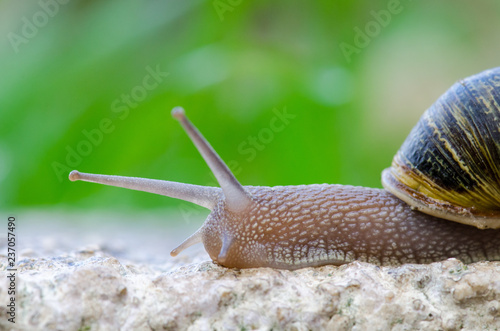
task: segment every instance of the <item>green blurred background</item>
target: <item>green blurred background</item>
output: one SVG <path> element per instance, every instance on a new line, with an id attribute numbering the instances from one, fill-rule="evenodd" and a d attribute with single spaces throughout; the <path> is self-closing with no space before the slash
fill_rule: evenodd
<path id="1" fill-rule="evenodd" d="M 458 79 L 499 65 L 500 35 L 500 2 L 496 1 L 319 1 L 138 1 L 46 0 L 38 2 L 11 1 L 0 2 L 0 159 L 1 210 L 11 212 L 28 209 L 138 211 L 180 206 L 180 201 L 144 193 L 67 180 L 68 170 L 162 179 L 205 185 L 215 184 L 208 168 L 176 121 L 169 114 L 173 106 L 182 105 L 192 120 L 226 162 L 230 162 L 242 184 L 271 186 L 318 183 L 336 183 L 380 187 L 380 171 L 391 164 L 392 157 L 424 110 Z M 274 117 L 285 109 L 295 117 L 276 129 Z M 149 71 L 164 72 L 154 79 Z M 251 147 L 253 137 L 257 138 L 258 147 Z M 372 35 L 363 38 L 358 31 Z"/>

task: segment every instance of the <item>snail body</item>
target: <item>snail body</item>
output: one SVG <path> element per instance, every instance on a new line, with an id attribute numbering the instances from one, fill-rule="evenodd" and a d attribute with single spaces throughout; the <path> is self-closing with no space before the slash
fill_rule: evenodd
<path id="1" fill-rule="evenodd" d="M 382 265 L 397 265 L 407 263 L 428 263 L 455 257 L 467 263 L 480 260 L 500 259 L 500 231 L 491 229 L 482 230 L 458 223 L 446 221 L 415 211 L 408 205 L 385 190 L 344 185 L 317 184 L 313 185 L 266 187 L 244 187 L 252 196 L 254 204 L 242 215 L 228 213 L 223 200 L 213 209 L 204 226 L 202 240 L 210 257 L 220 264 L 237 268 L 264 267 L 291 269 L 329 264 L 339 265 L 357 260 Z"/>
<path id="2" fill-rule="evenodd" d="M 454 257 L 468 263 L 485 260 L 500 260 L 500 231 L 492 228 L 500 228 L 500 67 L 470 77 L 456 84 L 437 101 L 423 116 L 394 158 L 392 168 L 384 170 L 382 179 L 385 190 L 345 185 L 323 184 L 268 187 L 242 186 L 209 144 L 187 118 L 182 108 L 174 108 L 172 115 L 178 119 L 213 172 L 221 187 L 209 187 L 149 179 L 80 173 L 76 171 L 70 173 L 70 180 L 81 180 L 151 192 L 192 202 L 212 210 L 201 228 L 171 252 L 172 257 L 191 245 L 202 242 L 212 260 L 224 266 L 239 268 L 264 267 L 291 269 L 329 264 L 339 265 L 358 260 L 383 265 L 396 265 L 406 263 L 428 263 Z M 458 129 L 466 130 L 455 144 L 454 136 L 459 136 Z M 436 123 L 434 119 L 449 121 L 449 124 Z M 470 170 L 481 170 L 472 175 Z M 480 162 L 473 166 L 471 161 Z"/>

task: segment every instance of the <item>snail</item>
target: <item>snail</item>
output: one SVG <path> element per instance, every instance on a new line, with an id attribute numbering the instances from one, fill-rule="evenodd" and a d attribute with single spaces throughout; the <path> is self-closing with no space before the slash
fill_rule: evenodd
<path id="1" fill-rule="evenodd" d="M 339 265 L 357 260 L 382 265 L 398 265 L 406 263 L 429 263 L 454 257 L 466 263 L 485 260 L 500 260 L 500 220 L 500 68 L 495 68 L 464 79 L 455 84 L 426 111 L 411 132 L 393 159 L 391 167 L 382 172 L 382 189 L 330 184 L 266 187 L 242 186 L 208 142 L 187 118 L 183 109 L 177 106 L 171 113 L 181 124 L 215 176 L 221 188 L 209 187 L 150 179 L 81 173 L 75 170 L 68 175 L 71 181 L 80 180 L 160 194 L 194 203 L 212 210 L 205 222 L 197 231 L 171 252 L 173 257 L 191 245 L 202 242 L 211 259 L 222 266 L 238 268 L 269 267 L 291 270 L 306 267 L 330 264 Z"/>

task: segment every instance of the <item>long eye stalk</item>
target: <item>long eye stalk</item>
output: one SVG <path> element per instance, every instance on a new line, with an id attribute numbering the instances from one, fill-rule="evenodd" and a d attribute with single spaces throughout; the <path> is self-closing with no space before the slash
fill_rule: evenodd
<path id="1" fill-rule="evenodd" d="M 172 116 L 177 118 L 213 173 L 222 189 L 224 193 L 227 208 L 234 212 L 240 212 L 248 207 L 252 202 L 250 194 L 248 193 L 238 181 L 224 162 L 219 156 L 208 142 L 190 121 L 186 116 L 183 108 L 177 107 L 172 110 Z"/>
<path id="2" fill-rule="evenodd" d="M 69 174 L 69 178 L 72 182 L 78 180 L 97 183 L 112 186 L 153 193 L 179 199 L 197 204 L 204 207 L 211 209 L 215 206 L 221 193 L 219 188 L 187 184 L 175 182 L 160 180 L 131 177 L 107 175 L 84 173 L 74 170 Z"/>

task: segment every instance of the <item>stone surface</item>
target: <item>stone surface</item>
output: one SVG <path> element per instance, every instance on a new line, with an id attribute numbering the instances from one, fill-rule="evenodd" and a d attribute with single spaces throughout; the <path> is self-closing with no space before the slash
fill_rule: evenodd
<path id="1" fill-rule="evenodd" d="M 208 258 L 200 245 L 174 259 L 164 252 L 166 248 L 155 240 L 163 237 L 155 231 L 141 233 L 132 227 L 120 227 L 120 237 L 133 247 L 123 248 L 123 243 L 115 237 L 103 241 L 80 230 L 76 236 L 64 224 L 58 224 L 59 232 L 37 230 L 21 232 L 19 236 L 23 242 L 18 260 L 17 305 L 16 329 L 6 320 L 7 288 L 5 246 L 0 247 L 0 330 L 217 330 L 314 330 L 321 329 L 344 330 L 415 330 L 420 329 L 443 330 L 492 330 L 500 328 L 500 262 L 483 262 L 467 265 L 453 259 L 427 265 L 406 265 L 399 267 L 378 267 L 370 264 L 354 262 L 340 267 L 328 266 L 291 271 L 263 268 L 257 269 L 233 270 L 214 265 Z M 65 240 L 56 241 L 52 236 L 67 234 Z M 184 239 L 173 234 L 177 243 Z M 136 250 L 144 250 L 145 255 L 138 254 Z M 126 233 L 136 235 L 129 238 Z M 172 249 L 175 244 L 167 243 Z"/>

